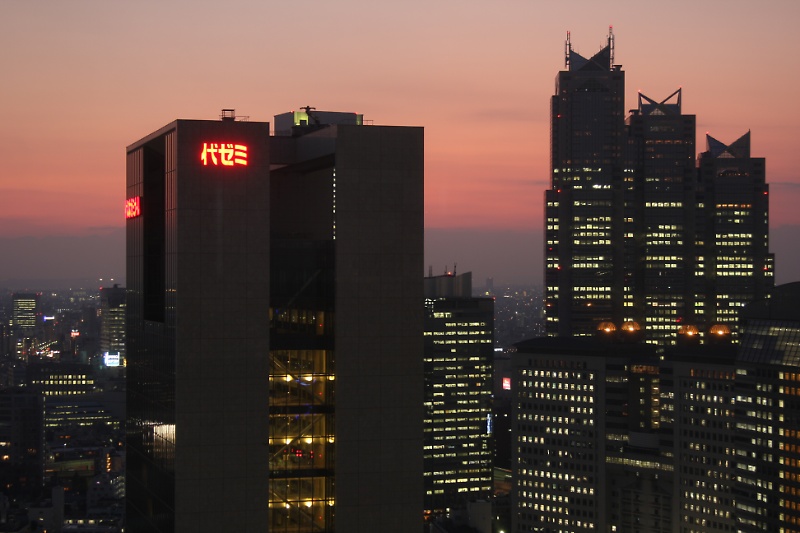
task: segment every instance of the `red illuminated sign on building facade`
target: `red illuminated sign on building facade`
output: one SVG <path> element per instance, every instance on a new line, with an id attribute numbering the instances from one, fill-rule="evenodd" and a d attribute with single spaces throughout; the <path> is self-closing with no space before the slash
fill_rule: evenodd
<path id="1" fill-rule="evenodd" d="M 509 377 L 503 377 L 502 380 L 502 386 L 503 390 L 511 390 L 511 378 Z"/>
<path id="2" fill-rule="evenodd" d="M 126 219 L 134 218 L 141 215 L 141 205 L 140 196 L 126 199 L 125 212 Z"/>
<path id="3" fill-rule="evenodd" d="M 246 145 L 225 143 L 203 143 L 203 147 L 200 158 L 204 166 L 212 165 L 216 166 L 220 165 L 225 166 L 237 166 L 235 165 L 247 166 L 248 147 Z"/>

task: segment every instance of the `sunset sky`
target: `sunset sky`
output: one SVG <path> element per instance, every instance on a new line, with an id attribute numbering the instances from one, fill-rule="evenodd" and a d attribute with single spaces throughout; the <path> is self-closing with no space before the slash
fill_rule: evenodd
<path id="1" fill-rule="evenodd" d="M 626 73 L 626 107 L 635 108 L 637 90 L 659 101 L 682 86 L 684 113 L 697 115 L 699 152 L 705 150 L 705 132 L 728 144 L 751 129 L 753 156 L 766 157 L 771 194 L 772 250 L 776 253 L 778 282 L 800 281 L 800 238 L 800 148 L 800 68 L 800 1 L 753 2 L 744 0 L 655 2 L 410 0 L 395 3 L 354 0 L 110 2 L 77 0 L 66 2 L 0 2 L 0 278 L 123 276 L 124 149 L 127 145 L 176 118 L 217 119 L 221 108 L 231 108 L 255 121 L 273 121 L 271 116 L 310 104 L 320 110 L 354 111 L 377 124 L 425 126 L 427 262 L 437 273 L 453 262 L 476 273 L 476 284 L 488 275 L 506 282 L 541 283 L 541 235 L 543 192 L 549 181 L 549 101 L 557 72 L 564 68 L 564 38 L 570 30 L 574 50 L 588 57 L 604 46 L 609 24 L 616 34 L 616 61 Z M 59 255 L 79 257 L 54 261 L 49 243 L 60 237 Z"/>

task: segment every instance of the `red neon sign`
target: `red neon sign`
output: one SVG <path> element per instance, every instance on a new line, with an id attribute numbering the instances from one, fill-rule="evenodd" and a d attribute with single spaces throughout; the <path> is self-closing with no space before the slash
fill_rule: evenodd
<path id="1" fill-rule="evenodd" d="M 130 198 L 126 200 L 125 211 L 125 215 L 126 219 L 129 219 L 137 217 L 141 215 L 141 205 L 140 196 L 135 196 L 137 197 Z"/>
<path id="2" fill-rule="evenodd" d="M 238 165 L 247 166 L 248 147 L 246 145 L 225 143 L 203 143 L 203 147 L 200 158 L 204 166 L 212 165 L 216 166 L 220 165 L 225 166 L 234 166 Z"/>

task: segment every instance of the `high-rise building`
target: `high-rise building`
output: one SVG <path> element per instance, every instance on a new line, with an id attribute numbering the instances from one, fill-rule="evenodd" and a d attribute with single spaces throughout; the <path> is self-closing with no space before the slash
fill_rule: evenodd
<path id="1" fill-rule="evenodd" d="M 28 364 L 26 368 L 26 384 L 30 389 L 35 390 L 47 398 L 63 396 L 78 396 L 92 393 L 97 391 L 93 367 L 87 364 L 66 362 L 56 362 L 49 361 Z"/>
<path id="2" fill-rule="evenodd" d="M 5 494 L 12 497 L 21 495 L 24 490 L 34 495 L 40 491 L 45 479 L 45 459 L 47 455 L 45 445 L 44 412 L 44 397 L 36 391 L 28 390 L 22 387 L 4 387 L 0 392 L 0 481 L 3 485 Z"/>
<path id="3" fill-rule="evenodd" d="M 800 531 L 800 307 L 796 304 L 800 298 L 800 282 L 777 286 L 767 297 L 747 305 L 741 313 L 741 338 L 736 377 L 737 391 L 735 409 L 736 487 L 735 510 L 738 531 L 748 533 L 760 531 Z"/>
<path id="4" fill-rule="evenodd" d="M 744 474 L 736 465 L 739 459 L 736 444 L 737 426 L 734 408 L 742 397 L 737 387 L 738 376 L 735 361 L 735 348 L 727 342 L 717 346 L 711 344 L 675 347 L 669 351 L 669 362 L 660 368 L 664 407 L 661 412 L 666 426 L 672 428 L 666 437 L 672 437 L 671 442 L 665 439 L 662 451 L 674 459 L 673 521 L 685 531 L 710 532 L 737 530 L 734 503 L 738 498 L 735 482 Z M 706 341 L 714 343 L 712 335 Z"/>
<path id="5" fill-rule="evenodd" d="M 734 332 L 741 308 L 750 302 L 764 298 L 774 285 L 774 255 L 769 252 L 769 226 L 768 211 L 769 187 L 765 180 L 765 159 L 751 157 L 749 131 L 733 143 L 726 145 L 707 134 L 707 151 L 699 156 L 699 178 L 704 194 L 698 202 L 703 204 L 704 230 L 701 252 L 704 263 L 704 291 L 707 295 L 705 312 L 709 323 L 727 324 Z"/>
<path id="6" fill-rule="evenodd" d="M 334 124 L 327 127 L 313 111 L 307 124 L 297 120 L 290 136 L 271 137 L 270 208 L 270 404 L 270 530 L 357 531 L 379 527 L 393 531 L 412 531 L 420 527 L 422 505 L 423 335 L 423 130 L 417 127 L 363 126 L 358 114 L 318 114 Z"/>
<path id="7" fill-rule="evenodd" d="M 85 428 L 102 425 L 118 429 L 121 421 L 115 417 L 104 407 L 95 375 L 95 368 L 88 364 L 69 362 L 59 362 L 47 361 L 28 364 L 25 369 L 25 387 L 29 390 L 34 391 L 44 398 L 44 426 L 46 431 L 73 431 L 78 428 Z"/>
<path id="8" fill-rule="evenodd" d="M 622 248 L 624 115 L 624 73 L 619 65 L 614 65 L 614 49 L 613 34 L 609 33 L 607 46 L 588 59 L 573 51 L 568 33 L 566 48 L 566 70 L 557 73 L 555 94 L 551 99 L 551 186 L 545 193 L 545 242 L 546 328 L 549 335 L 593 334 L 597 321 L 610 320 L 620 323 L 623 316 L 624 273 Z"/>
<path id="9" fill-rule="evenodd" d="M 14 293 L 11 325 L 15 346 L 15 354 L 18 359 L 27 360 L 28 357 L 36 354 L 36 338 L 37 318 L 39 315 L 39 293 Z"/>
<path id="10" fill-rule="evenodd" d="M 565 338 L 539 338 L 518 343 L 512 384 L 514 397 L 512 444 L 516 452 L 513 460 L 512 531 L 634 531 L 639 518 L 650 517 L 642 530 L 668 533 L 672 530 L 672 462 L 662 451 L 659 435 L 661 431 L 661 401 L 658 362 L 654 347 L 635 342 L 638 333 L 634 329 L 617 332 L 624 338 L 614 342 L 605 339 Z"/>
<path id="11" fill-rule="evenodd" d="M 425 510 L 434 514 L 455 508 L 465 508 L 469 500 L 490 499 L 493 487 L 493 434 L 492 413 L 494 300 L 488 297 L 476 298 L 472 296 L 471 272 L 464 274 L 425 277 L 425 402 L 424 447 Z"/>
<path id="12" fill-rule="evenodd" d="M 125 308 L 126 296 L 125 289 L 114 283 L 113 287 L 105 287 L 100 289 L 100 304 L 98 310 L 100 322 L 100 353 L 105 354 L 117 354 L 122 361 L 125 357 Z"/>
<path id="13" fill-rule="evenodd" d="M 800 352 L 800 282 L 774 288 L 767 297 L 749 304 L 740 312 L 740 343 L 735 346 L 725 325 L 712 328 L 701 343 L 696 329 L 685 327 L 676 344 L 661 353 L 607 324 L 595 340 L 576 338 L 540 338 L 518 343 L 515 357 L 513 444 L 518 452 L 513 466 L 515 484 L 513 510 L 516 531 L 558 530 L 569 531 L 680 531 L 709 533 L 719 531 L 793 531 L 800 525 Z"/>
<path id="14" fill-rule="evenodd" d="M 721 532 L 734 525 L 735 440 L 736 428 L 733 406 L 737 402 L 735 354 L 727 333 L 718 344 L 696 344 L 697 336 L 685 332 L 663 358 L 656 347 L 643 342 L 643 332 L 631 326 L 617 330 L 608 322 L 601 325 L 596 338 L 539 338 L 517 344 L 514 386 L 515 409 L 513 433 L 518 456 L 514 464 L 515 489 L 512 515 L 517 531 L 555 530 L 570 531 L 649 531 L 667 533 L 674 531 Z"/>
<path id="15" fill-rule="evenodd" d="M 266 478 L 268 331 L 269 187 L 269 151 L 268 124 L 254 122 L 176 120 L 127 148 L 127 344 L 129 360 L 127 379 L 127 518 L 129 531 L 166 531 L 199 530 L 201 524 L 224 529 L 250 530 L 266 523 L 268 494 Z"/>
<path id="16" fill-rule="evenodd" d="M 624 73 L 614 62 L 614 40 L 610 32 L 607 46 L 588 60 L 574 52 L 568 35 L 566 69 L 558 74 L 551 112 L 551 185 L 545 196 L 545 292 L 546 330 L 550 336 L 592 336 L 599 323 L 635 321 L 642 326 L 647 342 L 664 346 L 676 343 L 680 326 L 697 325 L 703 335 L 714 324 L 728 324 L 736 340 L 735 322 L 738 312 L 746 302 L 762 297 L 773 286 L 773 259 L 768 246 L 768 189 L 764 177 L 764 159 L 750 157 L 749 133 L 729 146 L 708 137 L 708 150 L 695 161 L 696 116 L 682 114 L 682 89 L 659 101 L 639 93 L 637 108 L 623 118 Z"/>
<path id="17" fill-rule="evenodd" d="M 422 472 L 423 369 L 422 365 L 423 129 L 411 127 L 363 126 L 358 114 L 316 112 L 306 107 L 304 123 L 291 113 L 275 122 L 289 122 L 288 135 L 269 136 L 269 124 L 236 120 L 233 110 L 224 110 L 220 121 L 177 120 L 128 147 L 127 197 L 128 265 L 128 423 L 127 518 L 129 531 L 365 531 L 380 523 L 383 530 L 403 532 L 421 528 L 423 487 Z"/>
<path id="18" fill-rule="evenodd" d="M 12 328 L 8 321 L 4 320 L 0 323 L 0 356 L 6 357 L 12 355 Z"/>
<path id="19" fill-rule="evenodd" d="M 623 188 L 625 192 L 623 220 L 624 264 L 626 280 L 624 298 L 625 319 L 635 321 L 645 327 L 646 340 L 659 344 L 671 344 L 676 340 L 677 327 L 682 323 L 694 324 L 703 319 L 705 290 L 699 281 L 704 272 L 698 265 L 697 236 L 697 184 L 695 162 L 695 116 L 682 114 L 682 89 L 677 90 L 659 102 L 639 93 L 638 106 L 626 119 L 627 139 L 626 164 Z"/>
<path id="20" fill-rule="evenodd" d="M 13 298 L 13 306 L 12 325 L 20 332 L 26 334 L 33 334 L 37 323 L 37 316 L 39 312 L 39 293 L 14 293 Z"/>

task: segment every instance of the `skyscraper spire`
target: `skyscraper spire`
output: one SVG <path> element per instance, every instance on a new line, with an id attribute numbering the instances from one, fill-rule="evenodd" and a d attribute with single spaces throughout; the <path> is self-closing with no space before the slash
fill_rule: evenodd
<path id="1" fill-rule="evenodd" d="M 572 51 L 571 44 L 570 33 L 568 30 L 566 34 L 565 49 L 565 70 L 570 70 L 570 58 Z"/>
<path id="2" fill-rule="evenodd" d="M 609 70 L 613 70 L 614 64 L 614 41 L 613 26 L 609 26 L 608 44 L 607 44 L 609 51 Z"/>
<path id="3" fill-rule="evenodd" d="M 565 42 L 565 71 L 589 70 L 610 71 L 615 69 L 614 64 L 614 41 L 613 28 L 609 26 L 609 33 L 607 39 L 607 45 L 600 50 L 588 59 L 573 50 L 571 42 L 571 34 L 568 30 Z"/>

